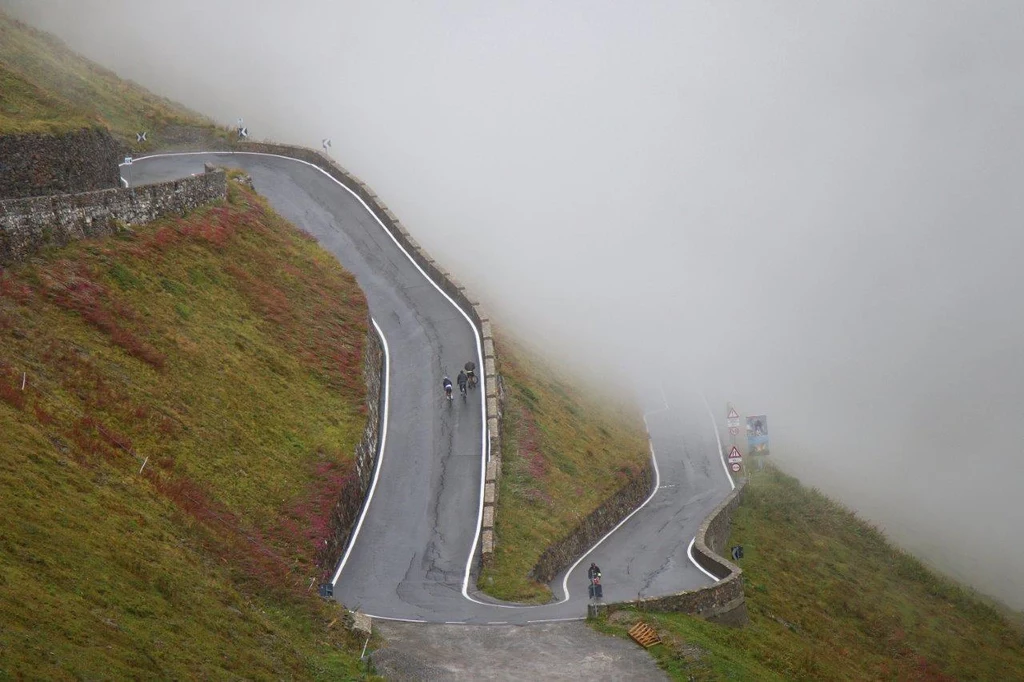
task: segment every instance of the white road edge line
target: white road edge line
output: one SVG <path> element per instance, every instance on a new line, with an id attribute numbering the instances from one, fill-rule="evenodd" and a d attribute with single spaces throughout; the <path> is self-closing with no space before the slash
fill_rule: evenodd
<path id="1" fill-rule="evenodd" d="M 384 355 L 383 414 L 380 435 L 379 452 L 372 481 L 358 521 L 350 539 L 348 545 L 331 582 L 332 587 L 336 584 L 355 544 L 365 517 L 371 504 L 382 466 L 386 443 L 389 409 L 390 361 L 389 348 L 385 336 L 376 322 L 371 316 L 371 322 L 383 345 Z"/>
<path id="2" fill-rule="evenodd" d="M 573 564 L 566 573 L 563 579 L 563 591 L 565 595 L 565 602 L 569 599 L 570 594 L 567 585 L 569 577 L 578 565 L 609 537 L 630 519 L 634 515 L 646 506 L 658 492 L 660 485 L 660 472 L 652 441 L 648 430 L 649 449 L 651 456 L 652 464 L 654 468 L 655 478 L 652 493 L 644 500 L 645 501 L 629 514 L 612 529 L 602 537 Z M 642 416 L 647 430 L 647 412 Z"/>
<path id="3" fill-rule="evenodd" d="M 468 584 L 472 562 L 475 554 L 482 525 L 488 436 L 487 431 L 486 398 L 486 385 L 480 331 L 466 312 L 435 282 L 426 273 L 375 213 L 357 193 L 322 168 L 310 162 L 283 155 L 259 152 L 239 152 L 235 151 L 217 152 L 205 151 L 203 152 L 184 152 L 156 154 L 134 159 L 135 162 L 157 157 L 208 155 L 247 155 L 279 158 L 307 165 L 322 173 L 353 196 L 375 220 L 420 273 L 440 293 L 464 316 L 473 331 L 477 346 L 478 366 L 481 373 L 479 377 L 480 399 L 483 421 L 482 427 L 481 462 L 478 514 L 475 534 L 466 565 L 461 594 L 466 598 L 476 602 L 468 594 Z"/>
<path id="4" fill-rule="evenodd" d="M 366 615 L 373 619 L 381 620 L 398 622 L 417 623 L 426 623 L 430 621 L 420 619 L 409 619 L 405 618 L 389 617 L 379 616 L 367 613 Z"/>
<path id="5" fill-rule="evenodd" d="M 584 617 L 574 617 L 570 618 L 561 618 L 547 619 L 527 620 L 527 624 L 541 623 L 558 622 L 582 621 L 587 619 Z"/>
<path id="6" fill-rule="evenodd" d="M 715 418 L 705 395 L 702 392 L 702 398 L 712 423 L 720 455 L 720 460 L 732 490 L 735 490 L 735 484 L 726 464 L 720 436 Z M 705 574 L 711 578 L 717 583 L 720 579 L 708 571 L 695 560 L 692 554 L 692 548 L 695 543 L 695 538 L 692 538 L 687 550 L 687 556 L 694 565 Z"/>
<path id="7" fill-rule="evenodd" d="M 687 555 L 692 563 L 705 574 L 717 583 L 722 579 L 717 577 L 702 567 L 694 558 L 692 554 L 692 549 L 695 543 L 695 536 L 690 542 L 687 549 Z"/>
<path id="8" fill-rule="evenodd" d="M 602 543 L 623 525 L 634 515 L 646 506 L 658 492 L 660 485 L 660 474 L 655 453 L 648 429 L 649 448 L 655 475 L 655 482 L 651 494 L 635 509 L 577 559 L 565 573 L 562 584 L 564 598 L 554 603 L 559 604 L 569 601 L 570 595 L 567 584 L 570 575 L 581 562 Z M 475 603 L 493 607 L 515 609 L 529 609 L 541 606 L 551 606 L 552 604 L 534 605 L 511 605 L 480 601 L 464 593 L 467 599 Z M 668 406 L 666 402 L 664 407 L 646 413 L 642 416 L 647 429 L 647 416 L 653 414 L 667 410 Z M 544 621 L 528 621 L 532 622 L 546 622 Z M 578 619 L 565 619 L 569 620 L 580 620 Z"/>
<path id="9" fill-rule="evenodd" d="M 720 455 L 720 460 L 732 490 L 735 490 L 735 483 L 726 463 L 724 450 L 721 441 L 718 427 L 712 411 L 705 395 L 702 392 L 702 398 L 712 423 Z"/>

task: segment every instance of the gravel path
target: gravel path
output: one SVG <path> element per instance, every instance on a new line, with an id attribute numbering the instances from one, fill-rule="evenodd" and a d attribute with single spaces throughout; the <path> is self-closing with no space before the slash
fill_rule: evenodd
<path id="1" fill-rule="evenodd" d="M 580 622 L 537 624 L 526 626 L 471 626 L 388 622 L 380 620 L 373 622 L 389 643 L 371 655 L 377 672 L 390 680 L 406 681 L 463 680 L 668 680 L 666 676 L 647 653 L 633 642 L 599 634 Z"/>

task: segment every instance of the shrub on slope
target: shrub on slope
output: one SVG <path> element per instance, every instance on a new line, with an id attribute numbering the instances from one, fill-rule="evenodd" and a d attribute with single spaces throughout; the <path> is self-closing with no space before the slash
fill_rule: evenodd
<path id="1" fill-rule="evenodd" d="M 114 238 L 79 243 L 0 273 L 0 625 L 0 677 L 151 679 L 326 677 L 353 674 L 358 658 L 340 648 L 348 644 L 336 612 L 308 589 L 318 575 L 314 557 L 327 532 L 328 512 L 353 469 L 353 453 L 366 419 L 361 368 L 367 311 L 362 292 L 335 259 L 270 211 L 255 194 L 231 184 L 230 201 L 178 220 L 164 220 Z"/>
<path id="2" fill-rule="evenodd" d="M 647 442 L 640 415 L 632 406 L 621 404 L 603 392 L 562 374 L 526 347 L 501 334 L 496 345 L 505 395 L 502 441 L 502 468 L 495 530 L 497 538 L 493 565 L 483 570 L 478 584 L 484 591 L 499 598 L 514 601 L 548 601 L 552 595 L 547 586 L 530 579 L 529 574 L 544 549 L 567 535 L 585 517 L 626 483 L 649 458 Z"/>
<path id="3" fill-rule="evenodd" d="M 716 626 L 694 618 L 671 614 L 643 614 L 643 620 L 656 624 L 668 644 L 651 650 L 676 679 L 809 680 L 1020 680 L 1024 667 L 1024 636 L 989 605 L 956 584 L 933 573 L 913 557 L 890 544 L 882 533 L 832 500 L 772 467 L 754 476 L 734 517 L 730 544 L 743 544 L 746 556 L 741 562 L 751 626 L 738 630 Z M 636 617 L 615 613 L 611 629 L 622 635 Z"/>

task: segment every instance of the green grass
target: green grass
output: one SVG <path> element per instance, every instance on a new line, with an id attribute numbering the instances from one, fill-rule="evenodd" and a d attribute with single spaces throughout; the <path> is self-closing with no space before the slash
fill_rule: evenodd
<path id="1" fill-rule="evenodd" d="M 502 471 L 495 531 L 497 540 L 493 565 L 480 572 L 479 587 L 493 596 L 511 601 L 542 602 L 552 598 L 548 587 L 527 577 L 544 549 L 567 535 L 581 520 L 626 483 L 649 457 L 647 443 L 640 416 L 635 407 L 621 404 L 600 390 L 569 379 L 520 343 L 502 334 L 496 345 L 505 392 L 502 444 Z"/>
<path id="2" fill-rule="evenodd" d="M 771 467 L 753 478 L 734 519 L 730 544 L 742 544 L 746 550 L 742 565 L 751 624 L 741 630 L 726 628 L 678 614 L 620 612 L 596 626 L 621 637 L 639 617 L 658 628 L 666 643 L 650 650 L 675 680 L 1007 680 L 1024 678 L 1024 635 L 993 607 L 963 587 L 935 573 L 887 541 L 883 534 L 816 490 L 805 488 L 795 479 Z"/>
<path id="3" fill-rule="evenodd" d="M 112 238 L 79 242 L 0 273 L 0 561 L 0 679 L 302 678 L 347 679 L 358 677 L 358 643 L 342 628 L 340 608 L 321 601 L 308 586 L 325 574 L 316 566 L 316 552 L 328 532 L 328 513 L 354 469 L 354 449 L 365 423 L 365 390 L 361 371 L 368 312 L 362 292 L 334 258 L 270 211 L 259 197 L 232 183 L 229 201 L 178 220 L 164 220 Z"/>
<path id="4" fill-rule="evenodd" d="M 225 132 L 216 128 L 212 122 L 172 101 L 154 94 L 83 58 L 54 37 L 13 19 L 0 12 L 0 135 L 31 133 L 59 134 L 87 127 L 106 127 L 120 140 L 135 147 L 135 132 L 149 130 L 151 142 L 142 149 L 169 141 L 187 127 L 192 137 L 200 133 L 210 139 L 225 139 Z"/>

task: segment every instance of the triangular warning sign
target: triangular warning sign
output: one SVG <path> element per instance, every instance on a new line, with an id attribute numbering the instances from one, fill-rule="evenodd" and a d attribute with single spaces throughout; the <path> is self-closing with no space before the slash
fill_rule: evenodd
<path id="1" fill-rule="evenodd" d="M 742 457 L 736 446 L 732 446 L 727 458 L 730 462 L 734 460 L 741 460 Z"/>
<path id="2" fill-rule="evenodd" d="M 738 413 L 737 412 L 734 408 L 730 408 L 727 417 L 729 419 L 738 419 L 739 417 Z"/>

